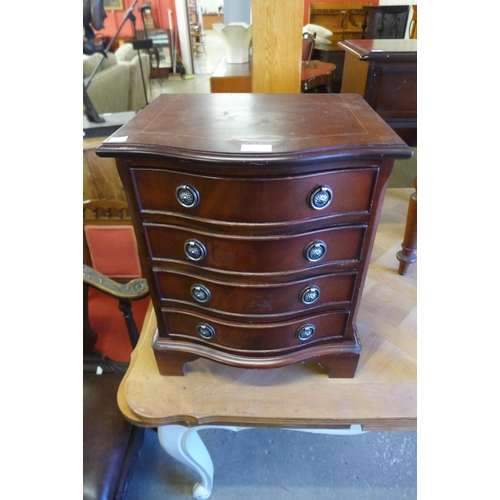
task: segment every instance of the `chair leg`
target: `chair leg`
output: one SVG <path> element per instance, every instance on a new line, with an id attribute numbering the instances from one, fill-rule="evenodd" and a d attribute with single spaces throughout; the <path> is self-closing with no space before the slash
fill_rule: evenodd
<path id="1" fill-rule="evenodd" d="M 397 253 L 397 258 L 400 262 L 398 272 L 401 275 L 405 275 L 410 265 L 416 261 L 416 257 L 415 252 L 417 248 L 417 192 L 415 191 L 410 197 L 407 217 L 404 236 L 402 244 L 402 250 Z M 414 185 L 417 190 L 417 182 L 415 178 Z"/>

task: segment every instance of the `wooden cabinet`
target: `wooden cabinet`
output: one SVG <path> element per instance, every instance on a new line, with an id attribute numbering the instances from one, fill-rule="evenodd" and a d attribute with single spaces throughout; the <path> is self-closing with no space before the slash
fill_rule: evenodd
<path id="1" fill-rule="evenodd" d="M 356 327 L 356 319 L 387 181 L 395 158 L 409 158 L 412 152 L 359 95 L 307 94 L 232 94 L 162 95 L 97 148 L 98 156 L 114 157 L 127 195 L 158 322 L 153 348 L 161 374 L 182 376 L 186 362 L 202 357 L 242 368 L 274 368 L 313 359 L 327 368 L 331 377 L 353 377 L 361 350 Z"/>
<path id="2" fill-rule="evenodd" d="M 246 93 L 251 92 L 251 70 L 250 63 L 232 64 L 226 63 L 225 57 L 223 57 L 217 66 L 210 78 L 210 91 L 213 93 L 233 93 L 231 92 Z"/>
<path id="3" fill-rule="evenodd" d="M 339 44 L 346 52 L 343 71 L 342 92 L 349 94 L 355 92 L 362 96 L 371 107 L 412 147 L 416 147 L 417 143 L 417 40 L 364 40 L 346 41 Z"/>
<path id="4" fill-rule="evenodd" d="M 366 32 L 364 29 L 362 39 L 404 39 L 407 26 L 410 7 L 409 5 L 389 5 L 385 6 L 364 6 L 363 9 L 367 15 L 367 23 Z"/>
<path id="5" fill-rule="evenodd" d="M 363 37 L 363 23 L 365 22 L 366 12 L 362 9 L 367 5 L 371 5 L 370 1 L 367 2 L 339 2 L 341 3 L 323 2 L 311 3 L 309 7 L 309 23 L 319 25 L 334 33 L 329 39 L 335 47 L 340 40 L 359 39 Z"/>

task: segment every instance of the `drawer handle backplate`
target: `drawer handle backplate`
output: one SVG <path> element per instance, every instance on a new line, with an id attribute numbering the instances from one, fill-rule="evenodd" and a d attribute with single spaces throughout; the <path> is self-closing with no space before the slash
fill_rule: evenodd
<path id="1" fill-rule="evenodd" d="M 177 200 L 183 207 L 190 208 L 194 208 L 199 204 L 200 198 L 198 191 L 193 187 L 187 184 L 179 184 L 176 189 L 176 196 Z"/>

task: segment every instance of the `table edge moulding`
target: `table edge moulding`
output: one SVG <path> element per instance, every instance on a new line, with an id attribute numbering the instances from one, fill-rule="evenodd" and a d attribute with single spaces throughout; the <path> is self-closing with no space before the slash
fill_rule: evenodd
<path id="1" fill-rule="evenodd" d="M 328 370 L 328 377 L 353 378 L 361 351 L 355 323 L 388 179 L 395 159 L 411 158 L 412 151 L 358 94 L 234 94 L 161 95 L 95 150 L 99 156 L 115 158 L 128 200 L 157 321 L 157 332 L 153 339 L 153 352 L 162 375 L 184 375 L 189 362 L 202 358 L 241 368 L 271 369 L 313 360 Z"/>
<path id="2" fill-rule="evenodd" d="M 363 60 L 374 60 L 392 58 L 397 58 L 397 60 L 415 60 L 417 49 L 417 39 L 367 39 L 365 40 L 348 40 L 339 42 L 340 47 Z"/>

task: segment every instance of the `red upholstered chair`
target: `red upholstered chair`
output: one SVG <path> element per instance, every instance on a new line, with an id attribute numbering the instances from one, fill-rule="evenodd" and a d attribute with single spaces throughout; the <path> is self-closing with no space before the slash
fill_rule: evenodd
<path id="1" fill-rule="evenodd" d="M 84 258 L 84 263 L 101 274 L 118 282 L 124 282 L 142 276 L 136 239 L 126 202 L 118 200 L 88 200 L 83 202 Z M 129 363 L 132 350 L 129 335 L 129 331 L 120 311 L 117 307 L 116 299 L 101 290 L 91 287 L 88 291 L 88 310 L 89 320 L 93 329 L 99 334 L 95 348 L 105 356 L 115 361 Z M 136 301 L 133 308 L 135 321 L 140 332 L 149 303 L 149 296 Z"/>

